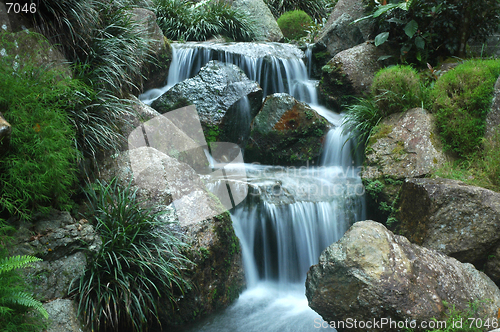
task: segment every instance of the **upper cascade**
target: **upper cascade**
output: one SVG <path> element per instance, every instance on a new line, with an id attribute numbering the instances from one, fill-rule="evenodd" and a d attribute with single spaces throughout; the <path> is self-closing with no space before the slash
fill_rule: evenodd
<path id="1" fill-rule="evenodd" d="M 217 43 L 213 42 L 187 42 L 185 43 L 180 43 L 174 44 L 176 48 L 190 48 L 199 47 L 218 52 L 225 52 L 255 58 L 263 58 L 267 56 L 273 56 L 284 59 L 288 59 L 292 58 L 301 59 L 305 58 L 305 53 L 296 46 L 291 44 L 271 42 L 250 43 L 240 42 Z"/>

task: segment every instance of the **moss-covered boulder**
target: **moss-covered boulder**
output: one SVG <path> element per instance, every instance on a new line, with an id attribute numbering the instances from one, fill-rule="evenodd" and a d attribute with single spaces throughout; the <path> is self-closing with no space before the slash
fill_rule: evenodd
<path id="1" fill-rule="evenodd" d="M 261 107 L 263 94 L 262 90 L 258 83 L 250 80 L 240 68 L 233 64 L 211 61 L 200 70 L 195 77 L 186 80 L 177 84 L 153 102 L 151 106 L 162 114 L 189 105 L 195 105 L 207 142 L 219 141 L 237 143 L 243 147 L 248 137 L 251 121 Z"/>
<path id="2" fill-rule="evenodd" d="M 404 179 L 425 176 L 432 173 L 434 169 L 442 165 L 447 159 L 438 140 L 433 115 L 420 108 L 415 108 L 403 113 L 396 113 L 382 120 L 369 140 L 366 150 L 365 170 L 361 176 L 370 200 L 371 210 L 378 212 L 374 216 L 381 221 L 385 220 L 392 210 L 393 205 Z"/>
<path id="3" fill-rule="evenodd" d="M 257 162 L 270 165 L 302 165 L 315 162 L 321 154 L 325 137 L 330 127 L 329 123 L 313 109 L 306 104 L 298 101 L 290 95 L 283 93 L 277 93 L 266 98 L 262 108 L 252 123 L 250 139 L 245 149 L 245 162 Z"/>

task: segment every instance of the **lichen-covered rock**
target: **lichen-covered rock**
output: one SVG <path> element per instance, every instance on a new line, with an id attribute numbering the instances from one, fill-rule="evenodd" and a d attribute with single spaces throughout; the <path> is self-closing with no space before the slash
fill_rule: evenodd
<path id="1" fill-rule="evenodd" d="M 144 37 L 151 39 L 151 60 L 156 61 L 156 64 L 149 61 L 147 61 L 143 69 L 143 75 L 145 76 L 145 80 L 143 83 L 143 89 L 146 90 L 163 86 L 168 76 L 169 67 L 172 57 L 172 50 L 170 45 L 164 36 L 156 21 L 157 21 L 156 15 L 150 10 L 142 8 L 134 8 L 132 11 L 132 19 L 140 24 L 141 31 L 145 34 Z"/>
<path id="2" fill-rule="evenodd" d="M 11 8 L 10 12 L 7 12 L 7 7 L 4 1 L 0 1 L 0 32 L 16 32 L 32 28 L 33 26 L 31 21 L 28 15 L 25 16 L 23 12 L 15 13 Z"/>
<path id="3" fill-rule="evenodd" d="M 73 279 L 80 277 L 83 273 L 87 262 L 83 250 L 88 249 L 97 251 L 101 244 L 101 240 L 92 227 L 84 218 L 78 221 L 74 220 L 68 212 L 52 211 L 49 216 L 34 219 L 33 223 L 19 223 L 16 235 L 16 240 L 9 252 L 13 255 L 31 255 L 39 257 L 44 260 L 36 263 L 24 270 L 36 297 L 44 301 L 68 296 L 68 290 Z"/>
<path id="4" fill-rule="evenodd" d="M 478 268 L 482 268 L 484 263 L 490 259 L 498 261 L 494 255 L 499 246 L 500 240 L 500 194 L 483 188 L 471 186 L 459 181 L 447 179 L 407 179 L 401 189 L 398 208 L 399 231 L 411 241 L 425 247 L 440 251 L 463 262 L 474 263 Z M 496 282 L 500 281 L 494 272 L 494 263 L 488 270 L 492 272 L 491 276 Z"/>
<path id="5" fill-rule="evenodd" d="M 12 130 L 12 128 L 10 124 L 4 119 L 2 114 L 0 111 L 0 155 L 1 155 L 7 151 L 9 147 Z"/>
<path id="6" fill-rule="evenodd" d="M 255 21 L 254 27 L 255 41 L 277 42 L 281 41 L 284 37 L 281 30 L 278 25 L 268 6 L 261 0 L 235 0 L 231 3 L 233 8 L 245 13 L 248 18 Z"/>
<path id="7" fill-rule="evenodd" d="M 434 122 L 434 117 L 422 108 L 415 108 L 403 113 L 396 113 L 382 120 L 377 131 L 370 139 L 365 151 L 366 157 L 365 165 L 367 170 L 362 174 L 362 178 L 368 192 L 375 200 L 377 204 L 384 203 L 391 207 L 405 178 L 422 177 L 429 174 L 447 160 L 440 146 Z"/>
<path id="8" fill-rule="evenodd" d="M 496 131 L 500 130 L 499 128 L 500 124 L 500 76 L 496 82 L 494 88 L 494 93 L 491 110 L 487 115 L 486 119 L 486 123 L 485 138 L 489 139 L 494 137 Z"/>
<path id="9" fill-rule="evenodd" d="M 81 332 L 85 330 L 83 324 L 78 320 L 78 316 L 77 312 L 78 306 L 75 302 L 69 299 L 57 299 L 44 304 L 43 305 L 49 315 L 49 324 L 48 328 L 45 332 Z"/>
<path id="10" fill-rule="evenodd" d="M 477 270 L 470 264 L 464 264 L 439 252 L 410 243 L 406 238 L 394 234 L 386 229 L 382 224 L 371 221 L 362 221 L 354 224 L 337 243 L 332 244 L 321 255 L 318 264 L 311 267 L 308 273 L 306 284 L 306 294 L 310 307 L 321 315 L 326 322 L 335 322 L 348 319 L 367 322 L 380 317 L 395 321 L 415 320 L 417 328 L 420 321 L 429 321 L 433 318 L 443 319 L 448 309 L 444 302 L 460 311 L 468 311 L 470 302 L 478 304 L 477 318 L 496 318 L 500 304 L 500 291 L 492 281 L 483 273 Z M 402 331 L 402 328 L 393 328 L 387 324 L 376 328 L 366 326 L 350 329 L 337 328 L 338 331 Z"/>
<path id="11" fill-rule="evenodd" d="M 64 77 L 72 77 L 72 72 L 68 62 L 60 51 L 51 45 L 49 41 L 42 35 L 26 29 L 22 31 L 3 35 L 2 38 L 3 43 L 0 47 L 0 56 L 12 56 L 12 66 L 14 70 L 18 70 L 22 69 L 24 65 L 24 60 L 36 67 L 41 67 L 48 68 L 59 71 Z"/>
<path id="12" fill-rule="evenodd" d="M 179 83 L 161 96 L 152 103 L 152 107 L 162 114 L 191 104 L 195 104 L 207 141 L 220 141 L 237 143 L 244 146 L 249 132 L 249 124 L 260 108 L 262 101 L 262 90 L 257 82 L 249 80 L 243 71 L 235 65 L 216 61 L 211 61 L 200 70 L 197 76 Z M 245 99 L 249 100 L 248 103 L 241 102 Z"/>
<path id="13" fill-rule="evenodd" d="M 390 62 L 386 61 L 379 61 L 380 57 L 391 53 L 392 51 L 387 47 L 380 46 L 376 48 L 371 42 L 366 42 L 339 52 L 322 68 L 323 74 L 323 78 L 320 84 L 319 88 L 322 99 L 333 108 L 339 108 L 344 102 L 346 96 L 356 95 L 360 96 L 369 92 L 373 79 L 377 71 Z"/>
<path id="14" fill-rule="evenodd" d="M 297 165 L 309 162 L 316 161 L 321 154 L 324 140 L 330 126 L 327 120 L 306 104 L 298 101 L 293 97 L 284 93 L 278 93 L 267 97 L 261 109 L 252 123 L 250 139 L 245 148 L 245 162 L 257 162 L 270 165 Z"/>

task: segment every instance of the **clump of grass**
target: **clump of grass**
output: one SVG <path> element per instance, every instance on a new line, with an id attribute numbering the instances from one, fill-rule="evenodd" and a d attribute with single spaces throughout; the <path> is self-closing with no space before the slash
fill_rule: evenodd
<path id="1" fill-rule="evenodd" d="M 334 7 L 337 2 L 336 0 L 331 1 L 327 0 L 290 0 L 286 1 L 282 0 L 266 0 L 265 2 L 273 14 L 275 18 L 278 18 L 286 12 L 297 10 L 301 10 L 307 13 L 311 17 L 316 20 L 321 22 L 322 18 L 326 18 L 331 11 Z"/>
<path id="2" fill-rule="evenodd" d="M 285 38 L 297 40 L 303 37 L 307 36 L 309 30 L 313 22 L 310 16 L 305 12 L 301 10 L 295 10 L 286 12 L 278 18 L 277 23 L 281 30 Z"/>
<path id="3" fill-rule="evenodd" d="M 206 40 L 218 35 L 222 35 L 235 41 L 250 41 L 254 38 L 254 33 L 252 29 L 252 23 L 243 13 L 231 8 L 228 4 L 223 1 L 217 0 L 212 0 L 204 4 L 194 4 L 188 1 L 178 0 L 155 0 L 155 12 L 158 18 L 158 23 L 167 38 L 174 40 L 195 41 L 201 41 Z"/>
<path id="4" fill-rule="evenodd" d="M 422 106 L 422 96 L 420 79 L 417 71 L 409 66 L 398 65 L 385 68 L 381 70 L 375 75 L 371 89 L 371 93 L 377 105 L 384 117 L 394 113 L 403 112 L 411 108 Z"/>
<path id="5" fill-rule="evenodd" d="M 88 186 L 84 191 L 89 202 L 88 217 L 92 217 L 102 241 L 102 246 L 98 252 L 89 252 L 89 264 L 84 274 L 77 283 L 74 289 L 79 305 L 79 311 L 85 322 L 94 330 L 112 330 L 144 331 L 158 320 L 158 305 L 161 298 L 175 304 L 174 291 L 182 291 L 190 286 L 182 274 L 185 265 L 190 263 L 180 252 L 186 244 L 163 222 L 158 219 L 159 215 L 141 207 L 135 191 L 129 187 L 121 188 L 114 179 L 108 184 L 99 181 Z"/>
<path id="6" fill-rule="evenodd" d="M 486 116 L 490 109 L 494 85 L 500 73 L 500 60 L 473 60 L 465 63 L 446 73 L 437 81 L 431 94 L 433 102 L 433 111 L 436 117 L 436 123 L 440 132 L 445 148 L 452 151 L 462 158 L 481 149 L 481 142 L 484 135 Z"/>
<path id="7" fill-rule="evenodd" d="M 343 133 L 348 133 L 348 139 L 357 140 L 358 144 L 362 144 L 367 145 L 369 139 L 372 135 L 376 127 L 379 123 L 383 116 L 382 115 L 374 101 L 369 98 L 356 98 L 356 102 L 347 107 L 347 110 L 343 118 Z"/>

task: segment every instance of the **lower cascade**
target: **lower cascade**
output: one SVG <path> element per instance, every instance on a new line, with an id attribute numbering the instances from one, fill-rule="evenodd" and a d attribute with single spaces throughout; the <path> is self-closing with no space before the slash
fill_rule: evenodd
<path id="1" fill-rule="evenodd" d="M 322 251 L 340 238 L 353 222 L 364 219 L 364 189 L 352 156 L 353 143 L 344 144 L 347 138 L 342 131 L 341 116 L 318 105 L 315 82 L 308 79 L 306 66 L 303 61 L 304 53 L 292 45 L 271 43 L 267 44 L 239 43 L 240 44 L 187 43 L 174 46 L 173 58 L 168 81 L 165 87 L 148 91 L 140 97 L 144 102 L 149 103 L 177 83 L 194 75 L 207 61 L 214 60 L 234 63 L 244 70 L 249 78 L 258 82 L 264 90 L 264 97 L 270 93 L 285 92 L 308 104 L 333 125 L 326 138 L 323 155 L 319 166 L 288 167 L 245 164 L 249 193 L 245 200 L 230 211 L 235 231 L 241 245 L 247 284 L 247 288 L 230 307 L 188 327 L 183 327 L 181 331 L 260 331 L 315 331 L 324 324 L 322 318 L 309 307 L 305 294 L 305 284 L 306 274 L 310 266 L 316 264 Z M 220 183 L 211 183 L 208 188 L 215 192 Z M 249 123 L 248 115 L 242 113 L 241 120 Z"/>

